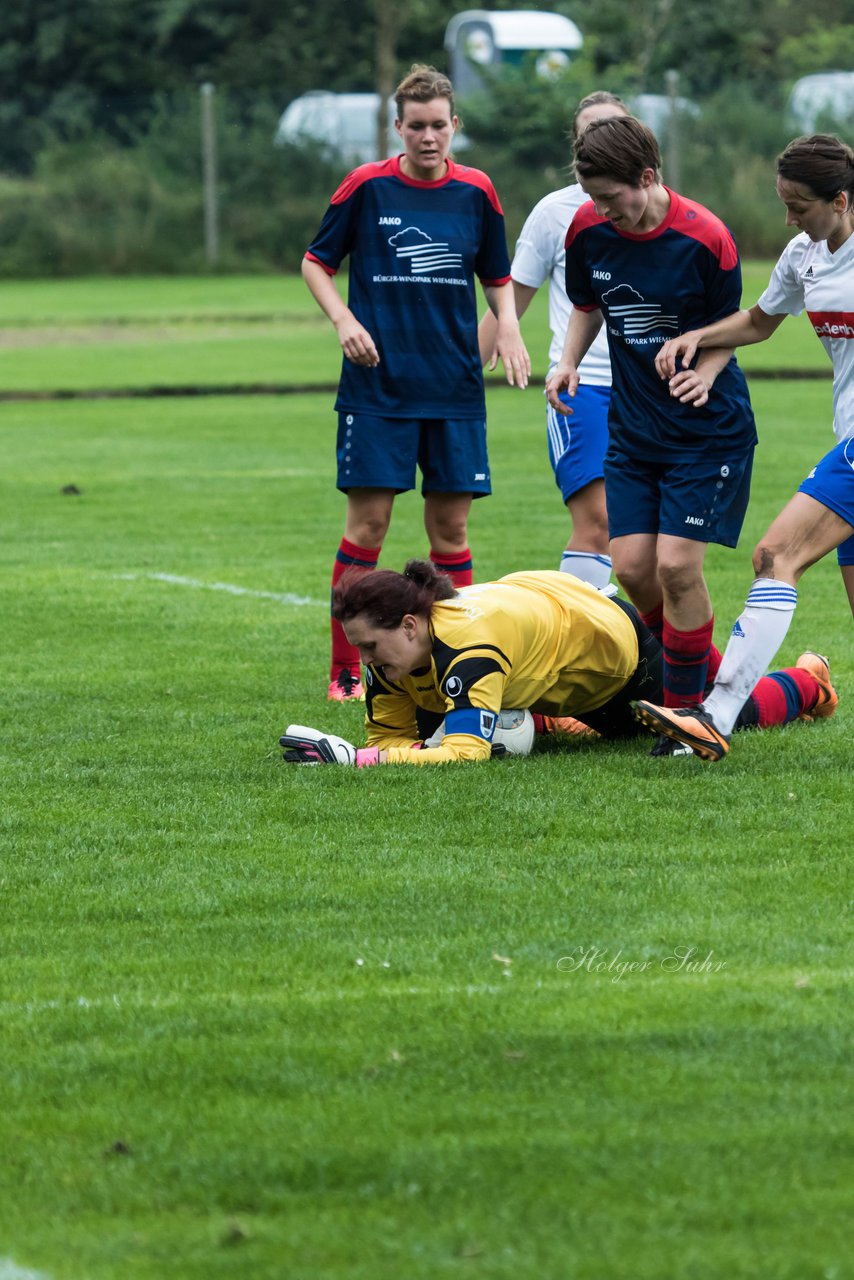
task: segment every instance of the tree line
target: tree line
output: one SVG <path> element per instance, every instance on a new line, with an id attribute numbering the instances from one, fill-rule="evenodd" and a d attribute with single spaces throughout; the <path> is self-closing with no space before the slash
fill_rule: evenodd
<path id="1" fill-rule="evenodd" d="M 457 0 L 318 0 L 273 6 L 266 0 L 27 0 L 1 8 L 0 23 L 0 273 L 175 270 L 204 266 L 197 235 L 201 214 L 197 89 L 207 80 L 217 86 L 224 267 L 293 268 L 341 170 L 333 156 L 270 145 L 277 119 L 289 101 L 307 90 L 359 91 L 391 86 L 415 60 L 446 66 L 443 35 L 449 18 L 463 7 Z M 799 0 L 717 0 L 714 5 L 677 5 L 675 0 L 544 0 L 537 6 L 569 15 L 585 35 L 584 51 L 559 81 L 537 81 L 530 66 L 504 76 L 487 92 L 460 104 L 471 147 L 465 159 L 488 170 L 506 203 L 511 235 L 532 201 L 565 180 L 569 156 L 565 137 L 574 101 L 594 87 L 630 94 L 663 91 L 665 72 L 678 68 L 680 93 L 701 103 L 701 117 L 681 122 L 683 188 L 725 215 L 748 252 L 775 252 L 765 225 L 773 204 L 773 157 L 788 137 L 783 104 L 792 79 L 815 70 L 854 67 L 854 0 L 815 0 L 806 14 Z M 494 9 L 519 7 L 513 0 L 499 0 Z"/>

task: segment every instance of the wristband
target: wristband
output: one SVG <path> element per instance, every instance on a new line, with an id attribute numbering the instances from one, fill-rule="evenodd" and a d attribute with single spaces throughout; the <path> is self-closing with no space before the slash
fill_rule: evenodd
<path id="1" fill-rule="evenodd" d="M 360 768 L 379 764 L 379 748 L 375 747 L 357 748 L 355 765 Z"/>

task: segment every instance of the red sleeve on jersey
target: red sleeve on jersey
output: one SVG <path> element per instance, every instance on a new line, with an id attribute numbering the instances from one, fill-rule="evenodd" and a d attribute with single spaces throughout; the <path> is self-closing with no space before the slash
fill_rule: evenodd
<path id="1" fill-rule="evenodd" d="M 738 266 L 738 253 L 733 237 L 723 222 L 702 205 L 671 192 L 671 197 L 679 202 L 671 225 L 674 230 L 703 244 L 716 258 L 722 270 L 729 271 Z"/>
<path id="2" fill-rule="evenodd" d="M 579 233 L 589 227 L 602 224 L 608 220 L 596 214 L 594 203 L 589 201 L 579 207 L 575 214 L 566 233 L 565 242 L 565 248 L 569 248 Z"/>
<path id="3" fill-rule="evenodd" d="M 374 178 L 386 176 L 391 172 L 391 166 L 396 162 L 392 159 L 378 162 L 371 162 L 358 167 L 346 176 L 332 197 L 330 204 L 340 204 L 350 198 L 358 188 L 366 182 Z"/>
<path id="4" fill-rule="evenodd" d="M 495 211 L 503 217 L 503 210 L 493 185 L 488 175 L 477 169 L 461 165 L 449 159 L 448 178 L 476 186 L 485 193 Z"/>
<path id="5" fill-rule="evenodd" d="M 479 277 L 481 284 L 486 287 L 493 286 L 502 286 L 511 282 L 512 277 L 508 275 L 504 277 L 496 279 L 486 279 Z"/>
<path id="6" fill-rule="evenodd" d="M 337 274 L 337 271 L 308 250 L 304 255 L 305 258 L 320 265 L 329 276 L 333 276 Z"/>

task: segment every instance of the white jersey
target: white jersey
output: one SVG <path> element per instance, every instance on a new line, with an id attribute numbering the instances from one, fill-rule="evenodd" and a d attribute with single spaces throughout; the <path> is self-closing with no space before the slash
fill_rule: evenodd
<path id="1" fill-rule="evenodd" d="M 839 441 L 854 437 L 854 233 L 834 253 L 830 253 L 826 241 L 815 243 L 803 232 L 790 241 L 777 263 L 767 287 L 758 301 L 758 306 L 768 315 L 799 314 L 806 308 L 811 324 L 830 357 L 833 367 L 833 395 L 834 431 Z"/>
<path id="2" fill-rule="evenodd" d="M 553 336 L 549 351 L 550 371 L 558 362 L 563 351 L 572 305 L 567 297 L 565 285 L 565 239 L 568 227 L 577 210 L 589 200 L 579 184 L 574 184 L 545 196 L 531 211 L 520 233 L 511 269 L 513 279 L 526 286 L 538 288 L 549 279 L 549 321 Z M 580 365 L 581 380 L 586 384 L 611 387 L 611 372 L 606 333 L 604 324 Z"/>

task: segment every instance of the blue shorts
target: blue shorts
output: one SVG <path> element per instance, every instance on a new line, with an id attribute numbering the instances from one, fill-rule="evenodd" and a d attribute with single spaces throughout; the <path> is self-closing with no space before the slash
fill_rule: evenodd
<path id="1" fill-rule="evenodd" d="M 470 493 L 477 497 L 491 494 L 485 419 L 401 419 L 342 412 L 338 414 L 337 459 L 337 488 L 346 493 L 350 488 L 389 489 L 402 493 L 416 487 L 416 464 L 422 471 L 422 492 Z"/>
<path id="2" fill-rule="evenodd" d="M 580 384 L 574 399 L 562 394 L 560 400 L 573 409 L 572 415 L 563 415 L 549 405 L 547 409 L 547 434 L 550 459 L 564 503 L 588 484 L 603 477 L 603 462 L 608 443 L 608 410 L 610 398 L 610 387 Z"/>
<path id="3" fill-rule="evenodd" d="M 748 503 L 754 448 L 736 456 L 703 457 L 676 464 L 665 464 L 631 458 L 612 445 L 607 451 L 604 466 L 610 538 L 640 533 L 663 534 L 731 547 L 737 546 Z"/>
<path id="4" fill-rule="evenodd" d="M 798 489 L 833 511 L 854 528 L 854 436 L 836 445 L 813 469 Z M 854 565 L 854 535 L 841 543 L 837 549 L 837 558 L 840 565 Z"/>

